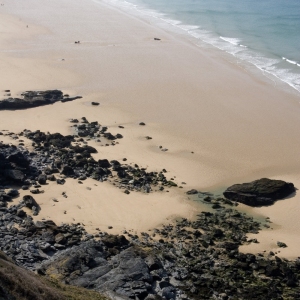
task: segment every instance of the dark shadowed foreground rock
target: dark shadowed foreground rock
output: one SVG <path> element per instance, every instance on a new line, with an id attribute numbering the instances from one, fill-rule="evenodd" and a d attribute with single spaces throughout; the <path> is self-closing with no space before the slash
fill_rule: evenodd
<path id="1" fill-rule="evenodd" d="M 58 101 L 65 102 L 74 100 L 82 97 L 79 96 L 70 98 L 65 98 L 63 97 L 63 93 L 59 90 L 49 90 L 45 91 L 29 91 L 22 94 L 23 98 L 10 98 L 0 101 L 0 110 L 7 109 L 23 109 L 35 107 L 45 105 L 52 104 Z"/>
<path id="2" fill-rule="evenodd" d="M 295 188 L 293 183 L 288 183 L 281 180 L 272 180 L 267 178 L 263 178 L 249 183 L 237 184 L 231 186 L 223 193 L 226 198 L 239 202 L 243 203 L 250 206 L 263 206 L 272 205 L 276 200 L 285 198 L 295 192 Z"/>
<path id="3" fill-rule="evenodd" d="M 33 273 L 18 266 L 1 251 L 0 252 L 0 299 L 13 300 L 47 300 L 78 300 L 82 299 L 89 300 L 109 300 L 105 297 L 96 292 L 86 290 L 81 288 L 63 285 L 58 282 L 44 278 Z"/>

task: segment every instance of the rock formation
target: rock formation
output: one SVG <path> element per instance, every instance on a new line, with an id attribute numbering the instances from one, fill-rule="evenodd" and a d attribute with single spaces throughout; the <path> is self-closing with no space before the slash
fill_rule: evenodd
<path id="1" fill-rule="evenodd" d="M 59 90 L 49 90 L 45 91 L 29 91 L 22 94 L 23 98 L 11 98 L 5 99 L 0 101 L 0 110 L 9 109 L 13 110 L 18 109 L 25 109 L 39 106 L 52 104 L 58 101 L 66 102 L 81 98 L 83 98 L 79 96 L 73 97 L 64 97 L 62 92 Z"/>
<path id="2" fill-rule="evenodd" d="M 285 198 L 295 192 L 295 188 L 293 183 L 288 183 L 281 180 L 272 180 L 267 178 L 263 178 L 249 183 L 237 184 L 231 186 L 223 193 L 226 198 L 235 201 L 251 206 L 265 206 L 272 205 L 276 200 Z"/>

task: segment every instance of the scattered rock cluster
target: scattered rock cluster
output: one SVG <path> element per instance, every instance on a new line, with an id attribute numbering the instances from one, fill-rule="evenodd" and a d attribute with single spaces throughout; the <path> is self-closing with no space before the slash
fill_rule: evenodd
<path id="1" fill-rule="evenodd" d="M 8 208 L 0 208 L 0 250 L 10 257 L 19 265 L 31 270 L 35 270 L 43 260 L 47 260 L 55 253 L 60 250 L 65 249 L 74 245 L 79 244 L 84 236 L 88 236 L 83 227 L 79 224 L 65 225 L 57 226 L 52 220 L 47 220 L 34 222 L 31 216 L 27 215 L 23 208 L 28 207 L 32 209 L 33 203 L 27 200 L 32 196 L 24 196 L 25 199 L 18 205 L 13 205 Z"/>
<path id="2" fill-rule="evenodd" d="M 0 207 L 0 250 L 13 259 L 18 265 L 62 281 L 68 284 L 75 285 L 102 292 L 112 291 L 126 299 L 277 299 L 297 299 L 300 294 L 299 282 L 300 274 L 300 259 L 293 262 L 278 258 L 274 252 L 257 255 L 240 253 L 238 249 L 241 244 L 248 243 L 246 233 L 257 233 L 260 229 L 261 224 L 236 210 L 221 205 L 213 212 L 202 212 L 194 222 L 183 218 L 174 224 L 168 224 L 148 233 L 142 233 L 141 237 L 125 232 L 127 238 L 100 232 L 95 235 L 87 234 L 80 224 L 63 225 L 58 226 L 51 220 L 33 222 L 32 218 L 23 210 L 25 206 L 29 207 L 33 203 L 26 201 L 26 195 L 21 203 L 8 208 Z M 219 199 L 211 199 L 212 203 L 223 202 Z M 285 247 L 285 243 L 279 242 L 277 247 Z"/>
<path id="3" fill-rule="evenodd" d="M 107 131 L 108 127 L 104 126 L 101 126 L 98 122 L 98 121 L 89 122 L 85 117 L 82 117 L 80 121 L 77 119 L 71 119 L 70 122 L 75 124 L 73 126 L 76 135 L 80 137 L 97 138 L 99 142 L 99 137 L 103 137 L 105 140 L 112 141 L 119 139 L 122 139 L 123 137 L 119 132 L 115 135 L 114 135 Z"/>
<path id="4" fill-rule="evenodd" d="M 97 152 L 95 148 L 86 144 L 80 145 L 84 140 L 75 136 L 64 136 L 58 133 L 53 134 L 37 131 L 33 132 L 26 130 L 21 134 L 34 141 L 35 152 L 31 154 L 31 165 L 48 176 L 49 180 L 62 180 L 56 179 L 54 174 L 59 173 L 65 176 L 80 180 L 81 181 L 89 177 L 98 181 L 105 181 L 109 178 L 114 179 L 114 185 L 124 189 L 127 194 L 130 191 L 141 191 L 149 193 L 155 189 L 163 191 L 165 187 L 173 187 L 178 185 L 175 182 L 166 178 L 165 173 L 168 172 L 164 169 L 159 172 L 147 172 L 146 168 L 141 168 L 136 164 L 133 165 L 123 164 L 116 160 L 109 161 L 104 158 L 97 161 L 90 155 Z M 107 127 L 102 127 L 96 122 L 89 123 L 86 118 L 82 118 L 83 123 L 75 127 L 78 135 L 83 135 L 79 132 L 84 131 L 84 136 L 95 137 L 103 137 L 107 139 L 114 139 L 123 137 L 119 134 L 114 136 L 107 131 Z"/>
<path id="5" fill-rule="evenodd" d="M 32 218 L 25 213 L 27 208 L 38 214 L 39 207 L 32 196 L 26 195 L 20 203 L 7 208 L 7 202 L 18 195 L 18 190 L 1 189 L 0 194 L 1 199 L 0 216 L 0 249 L 10 257 L 19 265 L 31 270 L 37 270 L 42 274 L 56 277 L 66 283 L 102 292 L 113 292 L 125 299 L 266 299 L 297 299 L 300 295 L 299 283 L 300 273 L 300 260 L 292 261 L 281 259 L 272 253 L 257 255 L 240 253 L 238 249 L 241 244 L 249 243 L 246 233 L 258 233 L 261 225 L 251 218 L 231 208 L 235 204 L 227 199 L 204 195 L 204 201 L 210 204 L 214 212 L 202 212 L 196 221 L 181 220 L 175 224 L 169 224 L 150 233 L 142 233 L 141 237 L 125 232 L 127 238 L 99 232 L 94 236 L 86 233 L 83 227 L 79 224 L 64 225 L 58 226 L 50 220 L 33 222 Z M 20 184 L 26 183 L 43 185 L 57 172 L 69 177 L 78 178 L 85 176 L 100 180 L 110 176 L 116 176 L 120 181 L 132 186 L 141 188 L 147 184 L 169 184 L 162 172 L 153 175 L 140 168 L 127 166 L 115 161 L 102 160 L 94 161 L 91 155 L 95 150 L 86 145 L 73 145 L 74 136 L 25 131 L 21 133 L 34 141 L 35 152 L 29 152 L 21 147 L 14 147 L 1 144 L 1 182 L 5 184 L 19 182 L 7 175 L 9 170 L 19 170 L 25 175 Z M 283 242 L 278 242 L 278 247 L 287 247 Z M 198 190 L 190 190 L 188 194 L 197 194 Z"/>
<path id="6" fill-rule="evenodd" d="M 46 91 L 29 91 L 22 94 L 23 98 L 11 98 L 5 99 L 0 101 L 0 110 L 9 109 L 23 109 L 35 107 L 39 106 L 52 104 L 59 101 L 64 102 L 72 101 L 83 97 L 80 96 L 70 97 L 63 96 L 63 93 L 59 90 L 48 90 Z"/>

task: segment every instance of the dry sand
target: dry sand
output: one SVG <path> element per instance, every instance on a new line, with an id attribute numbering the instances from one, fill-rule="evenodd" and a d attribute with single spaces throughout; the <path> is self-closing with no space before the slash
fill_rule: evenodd
<path id="1" fill-rule="evenodd" d="M 300 161 L 299 157 L 300 139 L 298 131 L 300 123 L 300 97 L 280 84 L 245 70 L 233 59 L 220 51 L 206 47 L 199 47 L 182 35 L 154 26 L 150 20 L 127 14 L 102 2 L 61 0 L 46 1 L 30 0 L 21 3 L 16 0 L 5 0 L 0 8 L 0 68 L 2 73 L 0 91 L 11 89 L 13 97 L 28 89 L 62 89 L 65 93 L 82 95 L 83 99 L 68 103 L 64 103 L 22 111 L 0 111 L 1 128 L 16 132 L 26 129 L 71 133 L 69 119 L 85 116 L 90 121 L 96 121 L 111 128 L 112 133 L 121 132 L 124 136 L 119 145 L 107 147 L 97 146 L 98 151 L 97 158 L 120 159 L 126 157 L 128 161 L 155 170 L 167 169 L 169 178 L 176 176 L 177 183 L 186 182 L 186 189 L 195 187 L 202 190 L 219 190 L 229 185 L 265 177 L 274 177 L 294 182 L 299 188 Z M 145 195 L 135 194 L 127 197 L 107 184 L 96 187 L 87 193 L 82 186 L 70 182 L 65 187 L 67 194 L 82 195 L 81 197 L 72 197 L 75 211 L 77 204 L 83 208 L 76 211 L 76 220 L 98 227 L 111 225 L 118 230 L 122 228 L 141 230 L 153 227 L 173 216 L 191 216 L 195 210 L 194 205 L 183 200 L 183 194 Z M 278 202 L 272 207 L 249 210 L 270 217 L 274 225 L 273 231 L 264 231 L 256 237 L 262 243 L 249 247 L 244 251 L 259 251 L 273 249 L 275 239 L 285 242 L 290 246 L 280 253 L 290 257 L 297 257 L 300 242 L 295 233 L 300 228 L 298 194 L 293 198 Z M 42 200 L 42 214 L 63 221 L 71 221 L 69 213 L 55 216 L 56 209 L 49 200 L 56 189 L 50 185 Z M 95 203 L 98 190 L 106 198 L 99 208 Z M 98 108 L 90 105 L 91 101 L 98 101 L 102 104 Z M 169 149 L 166 153 L 159 150 L 159 145 Z M 116 206 L 122 208 L 122 214 L 116 214 Z M 147 126 L 138 126 L 139 121 L 144 121 Z M 69 202 L 59 203 L 62 209 Z M 159 37 L 162 41 L 154 41 L 153 37 Z M 144 136 L 152 136 L 152 140 L 146 140 Z M 117 125 L 124 125 L 125 129 L 119 129 Z M 148 215 L 144 220 L 141 215 Z M 80 44 L 73 43 L 80 40 Z"/>

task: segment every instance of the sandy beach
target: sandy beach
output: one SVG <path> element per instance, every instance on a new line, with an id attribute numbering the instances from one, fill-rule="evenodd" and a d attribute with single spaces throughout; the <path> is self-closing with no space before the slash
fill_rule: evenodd
<path id="1" fill-rule="evenodd" d="M 145 194 L 134 193 L 127 195 L 107 183 L 96 184 L 91 179 L 80 186 L 73 180 L 60 187 L 50 185 L 45 188 L 45 193 L 36 198 L 42 209 L 39 217 L 51 218 L 56 222 L 82 222 L 92 232 L 98 227 L 103 230 L 112 225 L 114 234 L 129 228 L 137 232 L 145 231 L 177 217 L 193 217 L 201 207 L 188 199 L 185 193 L 188 189 L 196 188 L 202 191 L 220 192 L 230 185 L 249 181 L 264 177 L 280 179 L 294 183 L 296 187 L 300 188 L 299 129 L 300 121 L 300 96 L 285 86 L 258 74 L 247 71 L 231 57 L 207 46 L 199 47 L 183 35 L 156 26 L 148 19 L 129 14 L 104 2 L 88 1 L 73 2 L 69 0 L 47 2 L 32 0 L 20 3 L 15 0 L 5 1 L 0 8 L 0 66 L 2 73 L 0 85 L 1 98 L 6 98 L 4 90 L 11 90 L 11 96 L 17 96 L 27 90 L 60 89 L 65 93 L 84 96 L 79 100 L 19 111 L 0 111 L 0 130 L 5 129 L 16 133 L 26 129 L 72 134 L 69 119 L 83 117 L 109 127 L 112 134 L 121 133 L 124 137 L 118 145 L 106 147 L 91 140 L 90 145 L 98 149 L 95 159 L 127 159 L 129 163 L 135 163 L 155 172 L 164 168 L 168 171 L 166 175 L 184 188 L 168 192 Z M 281 241 L 289 245 L 278 254 L 290 258 L 299 257 L 300 237 L 296 234 L 300 227 L 299 215 L 300 209 L 298 192 L 294 197 L 276 203 L 270 207 L 252 209 L 240 205 L 245 211 L 271 218 L 273 229 L 264 230 L 254 237 L 261 243 L 242 248 L 245 252 L 277 251 L 276 241 Z M 52 197 L 58 198 L 64 190 L 70 196 L 53 205 Z M 100 106 L 95 107 L 91 105 L 92 100 L 100 102 Z M 142 120 L 147 126 L 138 126 Z M 168 149 L 164 153 L 158 146 Z M 119 125 L 126 127 L 120 130 Z"/>

